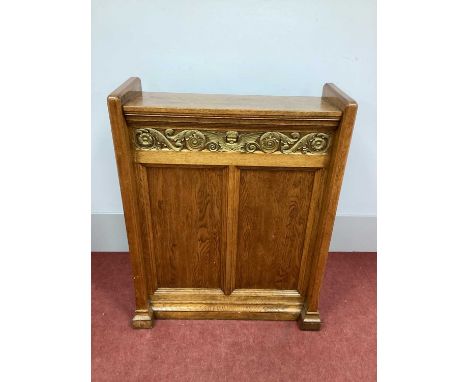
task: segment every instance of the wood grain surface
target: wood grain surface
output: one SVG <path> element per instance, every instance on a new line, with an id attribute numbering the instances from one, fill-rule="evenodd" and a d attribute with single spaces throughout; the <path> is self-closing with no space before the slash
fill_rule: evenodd
<path id="1" fill-rule="evenodd" d="M 224 234 L 223 223 L 225 216 L 224 199 L 226 195 L 226 180 L 225 173 L 222 168 L 153 167 L 148 169 L 148 179 L 155 250 L 157 257 L 157 278 L 159 287 L 198 288 L 221 288 L 221 278 L 222 262 L 224 258 L 223 238 Z"/>
<path id="2" fill-rule="evenodd" d="M 312 193 L 314 177 L 314 171 L 274 169 L 270 170 L 256 169 L 242 169 L 240 176 L 240 186 L 238 248 L 236 276 L 236 288 L 297 289 L 298 277 L 308 213 L 308 208 Z"/>
<path id="3" fill-rule="evenodd" d="M 353 130 L 357 111 L 357 103 L 333 84 L 324 84 L 322 97 L 341 109 L 343 114 L 334 142 L 329 166 L 326 173 L 323 196 L 320 205 L 320 209 L 316 235 L 317 239 L 314 244 L 313 257 L 310 268 L 310 276 L 306 299 L 299 323 L 302 330 L 318 330 L 321 325 L 318 311 L 320 291 L 324 275 L 337 207 Z"/>
<path id="4" fill-rule="evenodd" d="M 335 216 L 357 109 L 357 103 L 333 84 L 324 84 L 322 97 L 284 97 L 142 92 L 139 78 L 131 78 L 107 97 L 131 258 L 136 301 L 133 328 L 150 328 L 154 317 L 161 318 L 298 320 L 300 328 L 306 330 L 320 330 L 319 298 Z M 209 152 L 198 146 L 208 133 L 226 140 L 217 141 L 222 151 Z M 258 136 L 261 152 L 247 153 L 240 136 Z M 317 132 L 331 137 L 326 150 L 319 152 L 317 136 Z M 179 130 L 177 146 L 169 141 L 174 135 L 170 129 Z M 148 135 L 149 144 L 141 140 L 139 129 Z M 297 147 L 287 150 L 299 136 L 300 154 Z M 272 146 L 264 146 L 269 139 Z M 189 148 L 187 139 L 193 139 Z"/>
<path id="5" fill-rule="evenodd" d="M 141 93 L 141 82 L 139 78 L 131 77 L 107 97 L 107 101 L 114 145 L 114 149 L 118 172 L 128 240 L 133 272 L 133 279 L 135 291 L 135 315 L 132 322 L 134 328 L 151 328 L 153 321 L 153 313 L 149 303 L 149 296 L 153 292 L 147 282 L 152 282 L 147 267 L 147 260 L 144 250 L 142 227 L 144 223 L 139 206 L 137 177 L 136 172 L 136 165 L 133 160 L 133 148 L 123 112 L 122 105 L 133 97 Z"/>
<path id="6" fill-rule="evenodd" d="M 222 153 L 200 152 L 173 152 L 135 151 L 135 161 L 139 163 L 150 164 L 167 164 L 190 165 L 225 166 L 241 166 L 264 167 L 294 167 L 317 168 L 326 167 L 329 160 L 329 155 L 292 155 L 270 154 L 266 155 L 261 153 L 248 154 L 242 153 Z"/>
<path id="7" fill-rule="evenodd" d="M 142 92 L 124 105 L 124 112 L 129 113 L 136 112 L 140 113 L 151 112 L 204 114 L 215 113 L 227 115 L 238 114 L 252 114 L 258 116 L 263 114 L 268 115 L 279 115 L 312 114 L 315 116 L 341 116 L 340 109 L 320 97 L 288 96 L 267 96 L 245 95 L 201 94 L 182 93 Z"/>

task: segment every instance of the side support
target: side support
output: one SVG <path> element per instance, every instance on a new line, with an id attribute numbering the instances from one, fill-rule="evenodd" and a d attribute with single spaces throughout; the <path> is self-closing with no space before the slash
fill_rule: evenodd
<path id="1" fill-rule="evenodd" d="M 138 191 L 131 144 L 127 127 L 122 108 L 123 104 L 136 95 L 141 93 L 141 82 L 139 78 L 133 76 L 108 96 L 107 100 L 117 165 L 127 233 L 133 273 L 136 303 L 136 309 L 132 324 L 133 328 L 151 328 L 153 323 L 153 312 L 149 302 L 149 291 L 147 281 L 141 231 L 141 223 L 143 222 L 138 205 Z"/>
<path id="2" fill-rule="evenodd" d="M 322 98 L 336 106 L 342 110 L 342 118 L 335 136 L 329 166 L 327 170 L 319 219 L 317 238 L 314 245 L 312 265 L 312 270 L 303 309 L 298 320 L 299 326 L 302 330 L 319 330 L 321 325 L 318 307 L 320 290 L 324 274 L 335 217 L 340 192 L 349 148 L 357 110 L 357 103 L 334 85 L 326 83 L 323 88 Z"/>

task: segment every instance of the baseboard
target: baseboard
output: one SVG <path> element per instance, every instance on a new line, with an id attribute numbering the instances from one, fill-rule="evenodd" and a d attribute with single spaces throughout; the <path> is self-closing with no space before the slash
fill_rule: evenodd
<path id="1" fill-rule="evenodd" d="M 377 216 L 346 215 L 336 216 L 330 251 L 349 252 L 377 252 Z M 91 225 L 91 229 L 92 233 L 91 240 L 92 251 L 101 252 L 124 252 L 128 251 L 128 246 L 124 219 L 123 214 L 113 213 L 98 213 L 92 214 Z"/>

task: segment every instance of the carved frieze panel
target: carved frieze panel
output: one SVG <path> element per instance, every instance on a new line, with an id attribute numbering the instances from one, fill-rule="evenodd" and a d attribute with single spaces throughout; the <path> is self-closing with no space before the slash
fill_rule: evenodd
<path id="1" fill-rule="evenodd" d="M 134 142 L 137 150 L 191 151 L 232 152 L 255 153 L 253 152 L 268 153 L 293 154 L 323 154 L 327 152 L 330 146 L 331 138 L 329 134 L 321 132 L 282 132 L 272 131 L 254 132 L 187 130 L 144 128 L 136 128 L 134 132 Z"/>

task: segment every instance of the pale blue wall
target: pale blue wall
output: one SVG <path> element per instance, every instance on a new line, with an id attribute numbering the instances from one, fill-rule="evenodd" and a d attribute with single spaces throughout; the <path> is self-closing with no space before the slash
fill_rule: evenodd
<path id="1" fill-rule="evenodd" d="M 267 1 L 237 0 L 164 1 L 92 0 L 92 213 L 122 212 L 122 208 L 106 106 L 106 95 L 131 75 L 142 77 L 143 90 L 152 91 L 284 95 L 320 95 L 323 82 L 334 82 L 358 101 L 359 110 L 340 201 L 338 213 L 348 215 L 376 215 L 376 0 Z"/>

